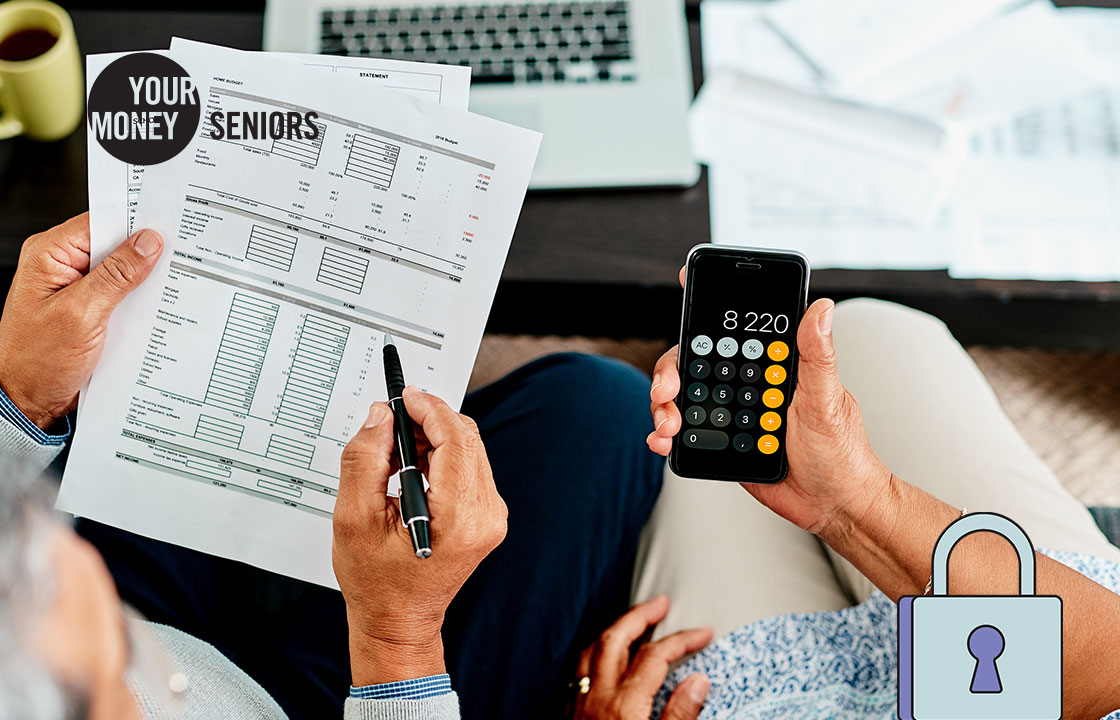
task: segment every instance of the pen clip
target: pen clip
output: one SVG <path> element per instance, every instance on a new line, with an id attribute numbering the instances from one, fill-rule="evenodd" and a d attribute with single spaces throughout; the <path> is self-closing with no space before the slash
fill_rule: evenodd
<path id="1" fill-rule="evenodd" d="M 420 477 L 423 490 L 426 494 L 431 487 L 424 473 L 416 466 L 410 465 L 399 470 L 397 475 L 398 479 L 398 493 L 394 496 L 397 500 L 398 512 L 403 527 L 407 529 L 408 525 L 403 506 L 404 504 L 402 497 L 404 493 L 404 489 L 401 474 L 407 471 L 415 471 Z M 430 518 L 426 515 L 418 515 L 413 519 L 423 519 L 430 522 Z"/>

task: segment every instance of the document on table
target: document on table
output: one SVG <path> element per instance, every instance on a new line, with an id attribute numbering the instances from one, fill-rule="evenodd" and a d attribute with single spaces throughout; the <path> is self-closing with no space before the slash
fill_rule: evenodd
<path id="1" fill-rule="evenodd" d="M 843 4 L 843 12 L 837 12 L 835 0 L 785 0 L 766 7 L 765 18 L 815 70 L 818 75 L 837 88 L 854 85 L 956 35 L 982 20 L 1014 5 L 1019 0 L 942 0 L 934 4 L 920 0 L 849 0 Z"/>
<path id="2" fill-rule="evenodd" d="M 316 111 L 317 138 L 283 142 L 214 140 L 205 128 L 175 160 L 147 168 L 135 223 L 161 231 L 166 247 L 153 275 L 114 314 L 101 360 L 89 387 L 59 498 L 60 509 L 145 535 L 328 586 L 336 586 L 330 560 L 331 524 L 343 444 L 362 426 L 371 401 L 387 399 L 380 356 L 384 332 L 395 337 L 410 382 L 444 397 L 455 408 L 461 403 L 538 149 L 540 134 L 373 86 L 356 94 L 353 83 L 312 68 L 279 67 L 269 57 L 177 41 L 171 54 L 198 85 L 205 112 Z"/>
<path id="3" fill-rule="evenodd" d="M 709 183 L 712 242 L 719 244 L 749 245 L 802 251 L 814 267 L 923 269 L 944 268 L 948 265 L 955 214 L 943 209 L 924 227 L 870 209 L 857 198 L 844 199 L 816 194 L 789 181 L 784 182 L 743 171 L 733 163 L 715 161 L 709 168 Z M 705 72 L 713 74 L 724 68 L 749 72 L 764 65 L 755 61 L 765 54 L 782 72 L 781 80 L 791 87 L 812 85 L 812 78 L 805 65 L 759 23 L 760 6 L 755 4 L 706 0 L 701 13 Z"/>
<path id="4" fill-rule="evenodd" d="M 451 107 L 466 110 L 468 106 L 471 71 L 469 67 L 370 58 L 336 57 L 315 54 L 273 53 L 268 56 L 276 62 L 303 65 L 388 88 Z M 94 262 L 98 262 L 133 231 L 136 208 L 145 167 L 122 162 L 113 157 L 101 147 L 92 134 L 92 128 L 87 128 L 87 139 L 91 241 L 91 252 Z M 87 94 L 102 70 L 115 59 L 132 53 L 107 53 L 86 56 Z M 167 54 L 168 50 L 151 50 L 158 54 Z M 173 39 L 172 48 L 181 41 Z"/>
<path id="5" fill-rule="evenodd" d="M 1056 12 L 1065 27 L 1077 35 L 1090 56 L 1113 75 L 1102 85 L 1038 107 L 988 127 L 972 136 L 971 159 L 964 167 L 960 182 L 966 232 L 958 236 L 949 273 L 956 277 L 1014 278 L 1095 281 L 1120 281 L 1120 72 L 1120 11 L 1094 8 L 1062 8 Z"/>
<path id="6" fill-rule="evenodd" d="M 942 210 L 927 227 L 920 227 L 858 207 L 815 197 L 811 193 L 737 173 L 734 169 L 715 164 L 709 168 L 712 241 L 717 244 L 745 245 L 778 249 L 793 249 L 805 254 L 813 268 L 908 269 L 944 269 L 949 263 L 956 217 L 949 209 Z"/>
<path id="7" fill-rule="evenodd" d="M 894 69 L 845 90 L 848 96 L 935 116 L 962 90 L 956 113 L 976 124 L 954 193 L 931 225 L 923 228 L 893 219 L 886 214 L 788 182 L 768 181 L 722 159 L 709 169 L 713 242 L 801 249 L 817 267 L 931 269 L 948 267 L 954 276 L 1093 280 L 1120 279 L 1116 257 L 1120 243 L 1114 209 L 1119 206 L 1120 74 L 1109 81 L 1107 69 L 1120 66 L 1120 11 L 1082 8 L 1056 10 L 1038 1 L 989 18 L 973 29 L 917 55 Z M 811 95 L 823 92 L 812 68 L 762 21 L 766 5 L 718 0 L 706 0 L 701 9 L 705 72 L 711 75 L 724 68 L 752 74 Z M 1006 110 L 1003 121 L 984 120 L 1000 109 Z M 995 62 L 979 62 L 996 52 Z"/>
<path id="8" fill-rule="evenodd" d="M 1094 62 L 1078 35 L 1063 24 L 1059 11 L 1047 0 L 1034 0 L 1005 13 L 991 17 L 964 32 L 913 57 L 908 61 L 888 68 L 851 89 L 848 94 L 859 101 L 928 117 L 950 117 L 962 123 L 976 124 L 1006 117 L 1032 109 L 1042 103 L 1066 98 L 1100 84 L 1105 76 L 1101 66 Z"/>
<path id="9" fill-rule="evenodd" d="M 1113 82 L 1120 80 L 1120 13 L 1114 8 L 1070 7 L 1061 7 L 1057 12 L 1063 24 L 1078 36 L 1089 54 L 1111 72 L 1111 78 Z"/>
<path id="10" fill-rule="evenodd" d="M 965 148 L 965 136 L 955 124 L 933 122 L 920 117 L 809 95 L 730 70 L 711 73 L 690 112 L 689 123 L 694 156 L 704 163 L 726 165 L 777 184 L 795 186 L 832 202 L 843 203 L 922 225 L 927 224 L 944 201 Z"/>
<path id="11" fill-rule="evenodd" d="M 810 64 L 764 21 L 766 4 L 736 0 L 704 0 L 701 19 L 710 33 L 704 35 L 705 75 L 721 68 L 748 74 L 813 95 L 836 97 L 932 119 L 949 118 L 967 124 L 1026 111 L 1045 101 L 1064 98 L 1102 83 L 1106 63 L 1095 62 L 1081 34 L 1064 22 L 1066 11 L 1055 9 L 1048 1 L 1036 0 L 987 18 L 963 32 L 840 90 L 822 83 Z"/>
<path id="12" fill-rule="evenodd" d="M 764 79 L 811 94 L 820 92 L 820 79 L 811 65 L 786 42 L 763 18 L 767 3 L 754 0 L 704 0 L 701 5 L 701 21 L 703 65 L 705 76 L 720 70 L 732 70 Z"/>
<path id="13" fill-rule="evenodd" d="M 973 137 L 972 158 L 961 168 L 960 192 L 965 230 L 957 238 L 949 273 L 955 277 L 969 277 L 1099 281 L 1120 280 L 1120 87 L 1100 88 L 1065 102 L 1048 105 L 994 126 Z"/>

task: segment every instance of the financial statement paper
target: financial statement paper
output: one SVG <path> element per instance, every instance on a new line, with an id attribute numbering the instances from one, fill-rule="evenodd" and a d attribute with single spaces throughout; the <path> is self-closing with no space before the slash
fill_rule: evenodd
<path id="1" fill-rule="evenodd" d="M 406 93 L 433 102 L 464 110 L 468 109 L 471 72 L 470 67 L 375 58 L 329 56 L 307 53 L 270 53 L 268 57 L 280 67 L 287 63 L 293 63 Z M 87 158 L 91 266 L 97 264 L 123 240 L 135 231 L 134 223 L 145 167 L 119 160 L 107 152 L 96 139 L 90 124 L 87 128 Z M 102 71 L 112 62 L 132 52 L 89 54 L 86 59 L 87 94 Z M 80 418 L 86 393 L 81 393 L 78 412 Z M 169 49 L 150 50 L 153 54 L 168 55 Z M 173 37 L 172 46 L 189 41 Z"/>
<path id="2" fill-rule="evenodd" d="M 411 383 L 444 397 L 454 408 L 461 403 L 538 150 L 541 135 L 394 91 L 363 85 L 311 68 L 275 65 L 268 56 L 176 41 L 170 53 L 199 86 L 204 124 L 189 146 L 172 161 L 147 168 L 134 223 L 160 231 L 166 245 L 153 275 L 114 313 L 102 358 L 88 388 L 58 503 L 66 511 L 154 538 L 336 588 L 330 560 L 331 524 L 342 448 L 362 424 L 372 401 L 387 399 L 380 357 L 384 332 L 395 338 Z M 212 139 L 205 119 L 212 113 L 276 111 L 317 112 L 317 136 L 286 141 Z"/>
<path id="3" fill-rule="evenodd" d="M 271 53 L 268 58 L 280 67 L 287 63 L 297 64 L 399 91 L 433 102 L 464 110 L 468 108 L 471 71 L 469 67 L 423 63 L 376 58 L 342 57 L 294 53 Z M 98 262 L 134 230 L 135 213 L 145 170 L 144 166 L 123 162 L 110 155 L 96 140 L 91 127 L 87 127 L 89 193 L 91 236 L 91 255 L 94 263 Z M 87 94 L 104 68 L 117 59 L 134 53 L 122 52 L 87 55 L 86 60 Z M 170 51 L 162 49 L 149 52 L 165 55 Z M 173 47 L 184 41 L 175 37 Z"/>

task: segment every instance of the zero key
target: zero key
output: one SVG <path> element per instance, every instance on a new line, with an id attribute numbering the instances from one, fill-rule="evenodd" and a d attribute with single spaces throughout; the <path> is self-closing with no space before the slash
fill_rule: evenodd
<path id="1" fill-rule="evenodd" d="M 724 432 L 718 430 L 690 429 L 683 433 L 683 441 L 685 446 L 693 449 L 712 450 L 723 450 L 728 446 L 729 442 L 728 435 Z"/>

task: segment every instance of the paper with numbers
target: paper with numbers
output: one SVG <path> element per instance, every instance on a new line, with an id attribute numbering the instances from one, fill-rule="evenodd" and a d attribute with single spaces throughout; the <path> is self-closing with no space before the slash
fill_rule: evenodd
<path id="1" fill-rule="evenodd" d="M 460 405 L 539 147 L 540 134 L 406 95 L 255 54 L 176 40 L 170 53 L 199 87 L 204 121 L 194 141 L 172 161 L 147 168 L 134 224 L 159 230 L 167 246 L 153 275 L 115 313 L 102 359 L 88 389 L 59 499 L 61 509 L 128 530 L 327 586 L 336 586 L 330 562 L 331 526 L 341 449 L 362 424 L 371 402 L 386 399 L 380 348 L 386 331 L 396 339 L 408 381 Z M 210 135 L 232 117 L 277 110 L 310 117 L 315 135 L 272 140 Z"/>
<path id="2" fill-rule="evenodd" d="M 312 54 L 270 53 L 269 57 L 280 67 L 289 62 L 406 93 L 434 102 L 463 110 L 468 106 L 471 70 L 467 67 L 360 57 L 336 57 Z M 134 221 L 145 167 L 118 161 L 103 149 L 94 137 L 92 127 L 87 127 L 88 166 L 92 256 L 96 263 L 134 231 Z M 86 56 L 87 94 L 100 73 L 111 61 L 131 53 L 105 53 Z M 168 50 L 153 50 L 154 54 L 166 54 Z"/>

